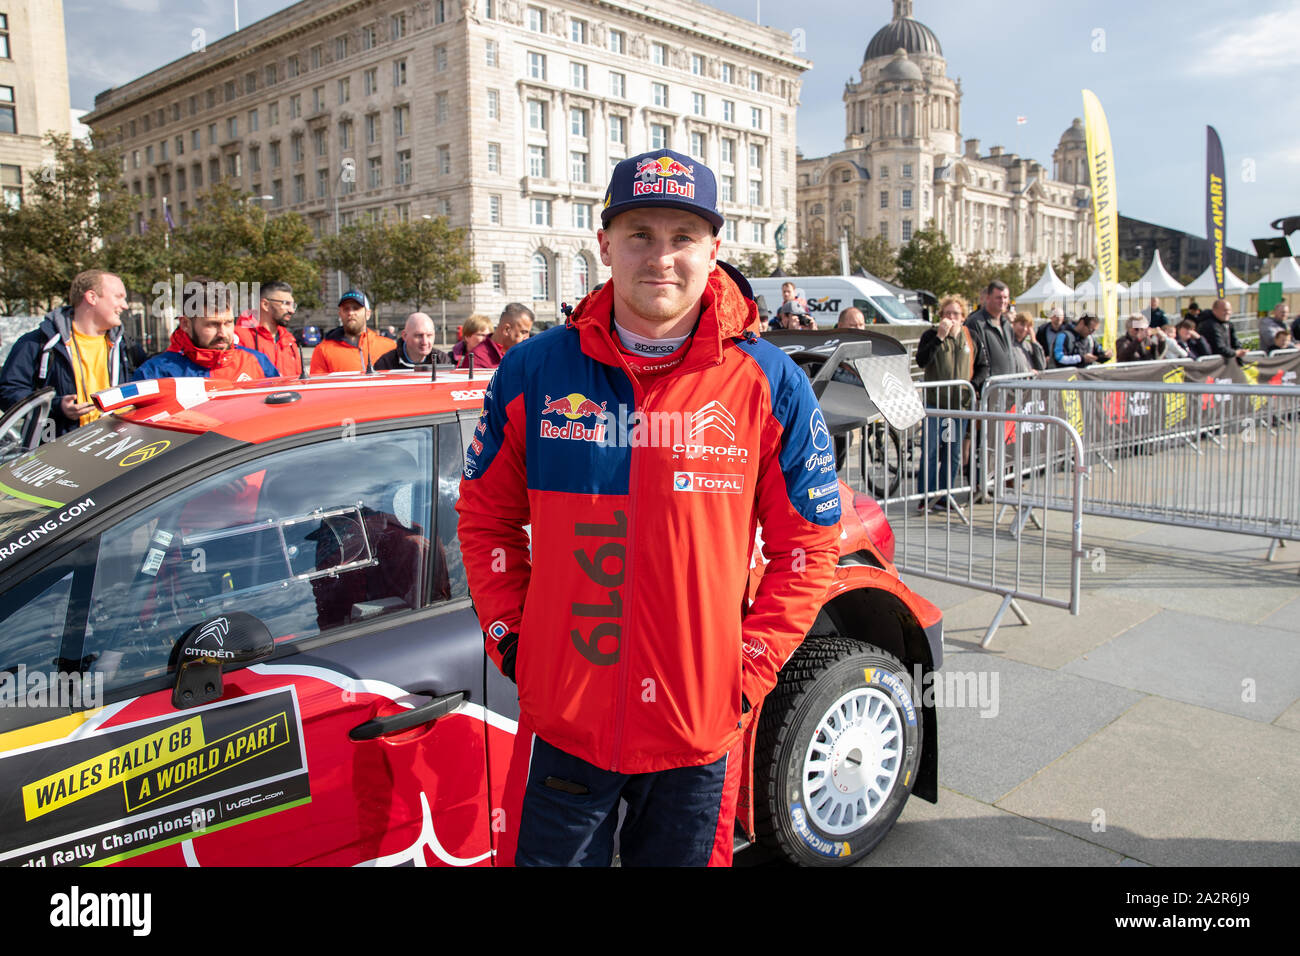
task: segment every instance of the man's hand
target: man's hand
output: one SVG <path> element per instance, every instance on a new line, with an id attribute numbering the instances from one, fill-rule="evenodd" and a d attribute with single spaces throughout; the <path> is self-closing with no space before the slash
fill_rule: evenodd
<path id="1" fill-rule="evenodd" d="M 81 416 L 93 411 L 95 407 L 93 402 L 78 403 L 76 395 L 64 395 L 60 401 L 60 410 L 65 417 L 73 421 L 79 420 Z"/>
<path id="2" fill-rule="evenodd" d="M 1083 353 L 1083 364 L 1086 365 L 1091 364 L 1097 360 L 1097 358 L 1094 354 L 1090 353 Z"/>
<path id="3" fill-rule="evenodd" d="M 1235 354 L 1238 359 L 1241 359 L 1245 354 L 1246 350 L 1238 348 L 1240 349 L 1235 350 Z"/>
<path id="4" fill-rule="evenodd" d="M 956 324 L 954 321 L 948 318 L 941 318 L 936 329 L 938 338 L 941 340 L 945 339 L 953 330 Z"/>

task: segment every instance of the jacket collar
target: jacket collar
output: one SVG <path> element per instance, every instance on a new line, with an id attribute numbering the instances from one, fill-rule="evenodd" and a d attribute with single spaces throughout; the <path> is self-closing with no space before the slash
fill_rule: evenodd
<path id="1" fill-rule="evenodd" d="M 67 351 L 61 346 L 71 340 L 73 332 L 73 306 L 63 306 L 48 313 L 43 317 L 41 328 L 46 336 L 46 341 L 41 351 L 55 349 Z M 107 332 L 110 350 L 117 348 L 124 335 L 124 326 L 120 325 L 112 328 Z"/>
<path id="2" fill-rule="evenodd" d="M 715 268 L 709 277 L 700 301 L 701 310 L 685 360 L 670 374 L 676 374 L 721 363 L 724 349 L 728 342 L 742 337 L 746 329 L 757 320 L 757 306 L 745 297 L 735 283 L 721 269 Z M 587 295 L 578 305 L 568 323 L 579 332 L 582 352 L 608 365 L 625 366 L 612 330 L 613 296 L 613 280 L 609 280 L 598 291 Z"/>

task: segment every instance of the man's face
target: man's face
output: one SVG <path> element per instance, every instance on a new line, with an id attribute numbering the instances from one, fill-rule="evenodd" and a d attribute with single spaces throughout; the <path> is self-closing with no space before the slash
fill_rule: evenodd
<path id="1" fill-rule="evenodd" d="M 791 283 L 786 283 L 781 286 L 782 301 L 790 301 L 795 298 L 795 286 Z"/>
<path id="2" fill-rule="evenodd" d="M 1013 332 L 1017 342 L 1022 342 L 1029 336 L 1031 329 L 1031 323 L 1024 321 L 1018 321 L 1013 324 Z"/>
<path id="3" fill-rule="evenodd" d="M 1212 310 L 1213 314 L 1219 321 L 1226 322 L 1230 319 L 1231 314 L 1231 310 L 1227 303 L 1222 301 L 1218 301 L 1213 305 Z"/>
<path id="4" fill-rule="evenodd" d="M 1128 333 L 1130 337 L 1139 342 L 1145 342 L 1149 335 L 1149 326 L 1136 326 L 1130 328 Z"/>
<path id="5" fill-rule="evenodd" d="M 345 333 L 352 336 L 359 336 L 365 328 L 370 312 L 362 305 L 354 300 L 347 300 L 339 305 L 338 309 L 340 321 Z"/>
<path id="6" fill-rule="evenodd" d="M 1010 299 L 1009 291 L 1002 289 L 995 289 L 986 295 L 985 300 L 985 307 L 988 313 L 993 317 L 997 317 L 1006 312 Z"/>
<path id="7" fill-rule="evenodd" d="M 638 318 L 652 327 L 674 323 L 697 308 L 709 276 L 716 265 L 719 243 L 706 219 L 682 210 L 650 207 L 630 210 L 614 218 L 608 228 L 598 233 L 602 262 L 611 269 L 616 315 Z"/>
<path id="8" fill-rule="evenodd" d="M 1289 306 L 1285 303 L 1280 303 L 1273 309 L 1273 317 L 1280 322 L 1285 323 L 1289 316 Z"/>
<path id="9" fill-rule="evenodd" d="M 526 339 L 531 335 L 532 319 L 525 315 L 517 315 L 509 319 L 504 319 L 498 324 L 496 336 L 505 351 Z"/>
<path id="10" fill-rule="evenodd" d="M 854 308 L 850 308 L 840 317 L 839 324 L 839 328 L 850 329 L 865 329 L 866 325 L 865 318 L 861 310 Z"/>
<path id="11" fill-rule="evenodd" d="M 189 337 L 197 348 L 206 349 L 227 350 L 231 348 L 234 342 L 234 315 L 229 309 L 224 312 L 184 319 L 190 325 Z"/>
<path id="12" fill-rule="evenodd" d="M 796 330 L 801 328 L 800 317 L 794 313 L 789 311 L 780 313 L 780 323 L 782 329 L 791 329 Z"/>
<path id="13" fill-rule="evenodd" d="M 85 295 L 84 301 L 91 306 L 90 313 L 96 329 L 102 332 L 121 325 L 120 313 L 127 308 L 127 296 L 123 282 L 117 275 L 106 274 L 101 277 L 101 291 L 89 290 Z"/>
<path id="14" fill-rule="evenodd" d="M 1050 317 L 1051 328 L 1055 331 L 1060 329 L 1064 320 L 1063 314 L 1058 312 L 1053 312 Z"/>
<path id="15" fill-rule="evenodd" d="M 408 356 L 416 360 L 421 360 L 433 350 L 435 332 L 432 322 L 427 320 L 415 320 L 408 322 L 402 334 Z"/>
<path id="16" fill-rule="evenodd" d="M 261 308 L 263 317 L 270 317 L 276 326 L 287 326 L 295 312 L 295 304 L 292 294 L 278 290 L 261 299 Z"/>

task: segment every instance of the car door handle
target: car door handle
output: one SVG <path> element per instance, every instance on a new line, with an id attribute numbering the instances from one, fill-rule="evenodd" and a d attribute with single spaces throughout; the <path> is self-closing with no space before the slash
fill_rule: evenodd
<path id="1" fill-rule="evenodd" d="M 422 705 L 411 710 L 388 716 L 373 718 L 353 728 L 348 734 L 352 740 L 367 740 L 432 722 L 450 713 L 466 700 L 467 691 L 460 691 L 435 698 Z"/>

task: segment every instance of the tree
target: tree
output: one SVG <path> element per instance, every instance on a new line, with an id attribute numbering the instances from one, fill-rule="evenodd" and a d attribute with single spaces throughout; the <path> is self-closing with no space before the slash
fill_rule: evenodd
<path id="1" fill-rule="evenodd" d="M 886 237 L 878 235 L 870 238 L 860 236 L 853 244 L 850 251 L 850 270 L 854 271 L 860 268 L 878 278 L 892 282 L 897 272 L 897 260 L 892 247 Z"/>
<path id="2" fill-rule="evenodd" d="M 945 236 L 932 224 L 915 233 L 910 241 L 901 248 L 897 257 L 898 268 L 897 283 L 907 288 L 927 290 L 941 297 L 959 288 L 962 281 L 961 271 L 954 261 L 951 245 Z"/>
<path id="3" fill-rule="evenodd" d="M 1119 261 L 1118 276 L 1118 281 L 1126 285 L 1131 285 L 1139 280 L 1145 272 L 1140 259 L 1133 259 Z"/>
<path id="4" fill-rule="evenodd" d="M 19 208 L 0 207 L 0 296 L 9 312 L 22 308 L 30 311 L 42 304 L 48 309 L 66 294 L 73 277 L 84 269 L 102 267 L 109 257 L 104 244 L 108 238 L 124 235 L 139 201 L 126 190 L 121 180 L 121 159 L 118 150 L 92 148 L 89 142 L 50 132 L 44 140 L 53 153 L 52 162 L 30 169 L 23 203 Z"/>
<path id="5" fill-rule="evenodd" d="M 775 269 L 775 258 L 764 253 L 751 251 L 740 257 L 738 261 L 735 263 L 740 272 L 748 278 L 761 278 L 770 276 Z"/>
<path id="6" fill-rule="evenodd" d="M 391 301 L 391 288 L 385 285 L 392 263 L 392 250 L 389 244 L 390 227 L 383 220 L 370 220 L 344 227 L 335 235 L 321 238 L 316 260 L 324 268 L 346 272 L 352 287 L 364 292 L 375 306 L 377 313 L 379 304 L 384 301 Z"/>
<path id="7" fill-rule="evenodd" d="M 422 219 L 413 223 L 398 223 L 387 227 L 387 238 L 391 254 L 387 275 L 381 278 L 376 298 L 381 293 L 387 301 L 413 303 L 417 312 L 426 302 L 458 299 L 463 286 L 481 282 L 481 277 L 472 267 L 472 259 L 466 245 L 466 228 L 452 228 L 444 216 L 433 219 Z"/>
<path id="8" fill-rule="evenodd" d="M 1054 263 L 1054 269 L 1063 282 L 1076 287 L 1090 277 L 1096 266 L 1088 259 L 1069 252 Z"/>
<path id="9" fill-rule="evenodd" d="M 838 275 L 841 271 L 838 253 L 821 235 L 805 236 L 796 253 L 792 264 L 793 276 Z"/>
<path id="10" fill-rule="evenodd" d="M 313 307 L 320 303 L 321 272 L 318 265 L 304 253 L 314 239 L 311 230 L 300 215 L 293 213 L 270 217 L 252 195 L 219 182 L 203 193 L 189 220 L 171 234 L 170 267 L 185 276 L 205 275 L 225 283 L 260 283 L 276 280 L 288 282 L 293 288 L 295 300 L 300 306 Z"/>

